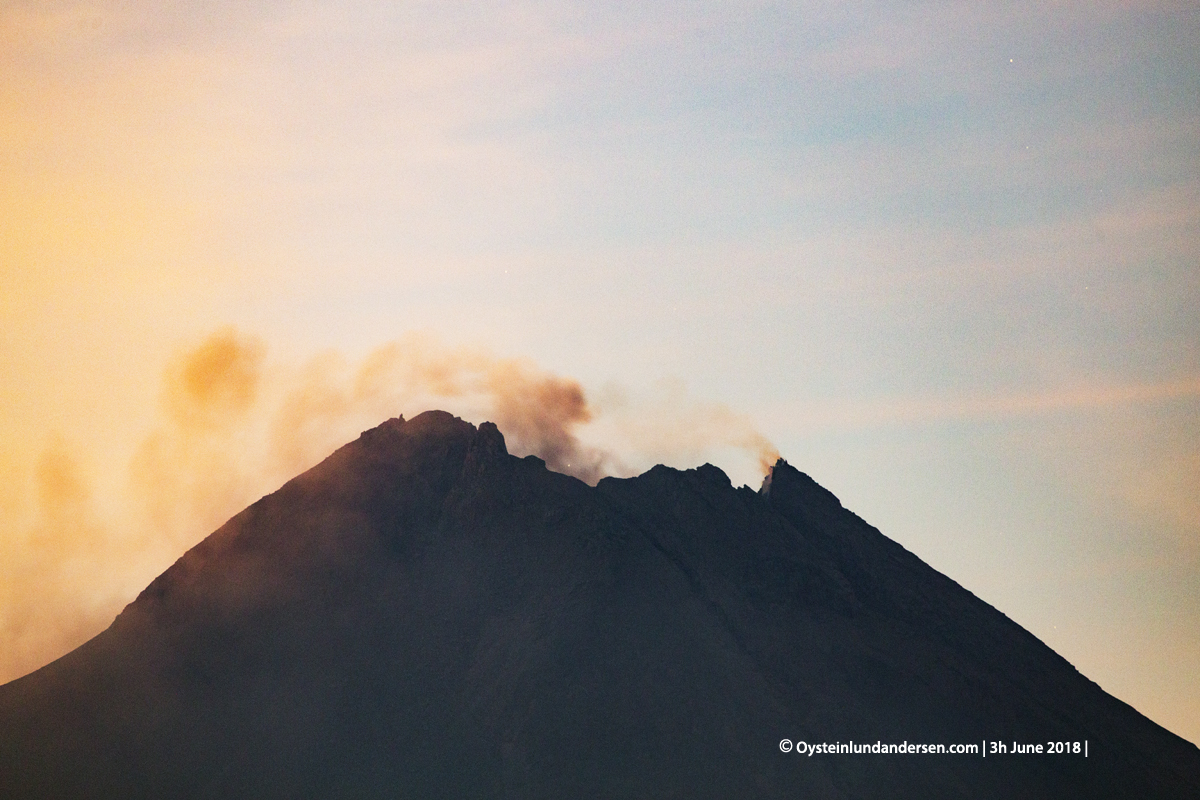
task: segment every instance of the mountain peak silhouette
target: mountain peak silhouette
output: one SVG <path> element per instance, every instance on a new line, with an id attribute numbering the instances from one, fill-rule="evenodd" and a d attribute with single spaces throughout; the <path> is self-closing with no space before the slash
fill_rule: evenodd
<path id="1" fill-rule="evenodd" d="M 435 411 L 385 422 L 232 518 L 151 583 L 106 631 L 56 662 L 0 688 L 0 796 L 18 798 L 525 797 L 1193 797 L 1200 780 L 1200 751 L 1099 689 L 1032 635 L 842 507 L 836 497 L 780 458 L 759 491 L 736 487 L 713 465 L 682 471 L 660 466 L 630 479 L 603 478 L 595 487 L 547 469 L 542 459 L 509 455 L 501 431 Z M 808 744 L 1087 743 L 1088 755 L 799 754 L 780 750 L 781 739 Z"/>

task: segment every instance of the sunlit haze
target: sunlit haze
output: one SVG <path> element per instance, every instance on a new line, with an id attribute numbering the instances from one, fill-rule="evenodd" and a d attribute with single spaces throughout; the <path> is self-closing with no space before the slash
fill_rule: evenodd
<path id="1" fill-rule="evenodd" d="M 0 682 L 26 674 L 97 634 L 155 575 L 229 516 L 371 426 L 433 407 L 500 424 L 512 448 L 586 479 L 710 461 L 756 489 L 776 451 L 869 522 L 1042 639 L 1104 689 L 1191 742 L 1200 741 L 1200 12 L 1193 3 L 642 3 L 420 3 L 40 2 L 0 5 Z"/>

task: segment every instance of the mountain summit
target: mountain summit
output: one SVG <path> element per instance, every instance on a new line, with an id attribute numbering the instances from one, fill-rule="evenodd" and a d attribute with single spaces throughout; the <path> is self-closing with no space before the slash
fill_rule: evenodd
<path id="1" fill-rule="evenodd" d="M 547 469 L 538 457 L 511 457 L 495 424 L 472 425 L 442 411 L 379 425 L 233 518 L 153 581 L 107 630 L 58 661 L 0 688 L 0 796 L 7 798 L 796 798 L 1194 797 L 1200 782 L 1200 751 L 1107 694 L 1026 631 L 845 509 L 832 494 L 780 459 L 759 492 L 737 487 L 710 464 L 685 472 L 658 466 L 633 479 L 604 479 L 595 487 Z M 806 753 L 809 744 L 969 744 L 974 753 Z M 1013 748 L 1066 742 L 1066 754 L 1012 753 Z M 783 738 L 807 748 L 782 752 Z M 1008 753 L 979 752 L 1001 742 Z"/>

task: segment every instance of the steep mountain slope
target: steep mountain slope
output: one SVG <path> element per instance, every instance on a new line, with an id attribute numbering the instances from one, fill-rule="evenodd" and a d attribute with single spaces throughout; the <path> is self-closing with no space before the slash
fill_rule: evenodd
<path id="1" fill-rule="evenodd" d="M 154 581 L 100 636 L 43 669 L 0 688 L 0 797 L 548 797 L 1193 797 L 1200 782 L 1200 751 L 1103 692 L 1033 636 L 841 507 L 836 498 L 781 460 L 760 492 L 734 488 L 715 466 L 682 472 L 659 466 L 632 480 L 605 479 L 595 488 L 547 470 L 539 459 L 510 457 L 498 429 L 433 412 L 381 425 L 233 518 Z M 778 748 L 781 738 L 810 742 L 1088 742 L 1089 755 L 797 755 Z"/>

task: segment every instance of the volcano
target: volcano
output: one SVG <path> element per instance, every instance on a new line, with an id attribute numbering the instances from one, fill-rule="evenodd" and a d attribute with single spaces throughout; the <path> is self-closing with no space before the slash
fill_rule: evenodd
<path id="1" fill-rule="evenodd" d="M 99 635 L 66 656 L 0 688 L 0 798 L 1130 798 L 1194 798 L 1200 790 L 1200 751 L 1100 689 L 1032 635 L 842 507 L 837 498 L 781 459 L 758 491 L 736 487 L 710 464 L 685 472 L 660 466 L 632 479 L 603 478 L 595 487 L 549 470 L 539 458 L 511 456 L 497 427 L 431 412 L 385 422 L 234 517 L 159 576 Z"/>

